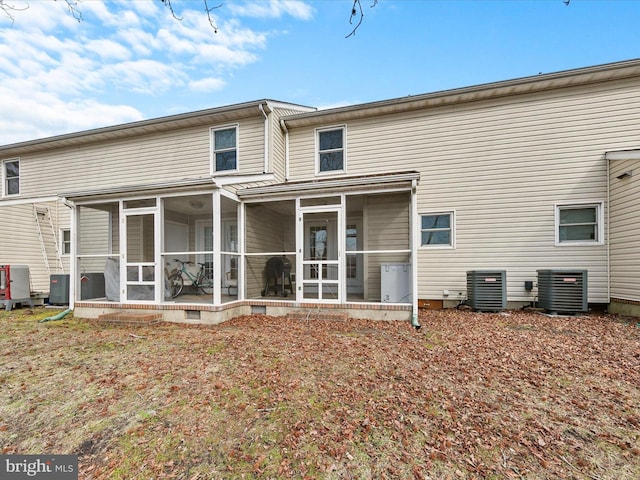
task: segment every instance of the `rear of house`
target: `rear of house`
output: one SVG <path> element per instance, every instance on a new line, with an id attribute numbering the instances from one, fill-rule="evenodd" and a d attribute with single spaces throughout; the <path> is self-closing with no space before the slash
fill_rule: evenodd
<path id="1" fill-rule="evenodd" d="M 358 317 L 416 320 L 418 306 L 453 307 L 469 299 L 468 272 L 500 272 L 505 308 L 538 303 L 538 271 L 573 272 L 563 278 L 572 281 L 583 271 L 588 303 L 625 305 L 625 312 L 635 313 L 640 297 L 638 274 L 640 249 L 633 235 L 640 194 L 632 172 L 639 161 L 637 126 L 640 116 L 640 61 L 630 61 L 467 88 L 320 111 L 291 104 L 265 100 L 0 147 L 3 170 L 3 195 L 0 201 L 0 220 L 16 227 L 13 234 L 0 232 L 0 264 L 29 264 L 33 290 L 48 293 L 50 274 L 69 273 L 69 301 L 79 315 L 91 317 L 117 311 L 159 312 L 167 320 L 215 323 L 244 313 L 336 312 Z M 185 263 L 178 296 L 171 277 Z"/>

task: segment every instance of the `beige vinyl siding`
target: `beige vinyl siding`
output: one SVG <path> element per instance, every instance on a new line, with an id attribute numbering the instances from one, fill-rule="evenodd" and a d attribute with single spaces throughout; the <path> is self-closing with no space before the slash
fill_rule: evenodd
<path id="1" fill-rule="evenodd" d="M 210 125 L 152 134 L 73 148 L 60 149 L 21 156 L 21 195 L 28 196 L 53 194 L 59 192 L 71 192 L 129 185 L 149 184 L 173 180 L 205 178 L 210 176 L 211 157 L 210 152 L 210 128 L 217 125 Z M 239 121 L 239 162 L 241 174 L 262 174 L 264 169 L 264 123 L 262 118 L 250 118 Z"/>
<path id="2" fill-rule="evenodd" d="M 367 205 L 365 210 L 364 233 L 364 250 L 394 250 L 409 249 L 409 213 L 410 197 L 408 193 L 394 194 L 372 195 L 367 198 Z M 386 254 L 368 254 L 364 257 L 365 280 L 365 300 L 372 301 L 381 301 L 381 264 L 402 263 L 407 261 L 409 255 L 398 253 Z"/>
<path id="3" fill-rule="evenodd" d="M 97 273 L 104 272 L 106 261 L 108 255 L 118 258 L 119 248 L 119 235 L 118 204 L 109 204 L 94 208 L 83 206 L 79 207 L 78 234 L 82 241 L 79 246 L 80 248 L 78 262 L 80 274 L 87 273 Z"/>
<path id="4" fill-rule="evenodd" d="M 270 158 L 271 173 L 275 174 L 277 182 L 283 182 L 285 179 L 286 171 L 286 164 L 285 166 L 286 156 L 285 135 L 280 125 L 280 118 L 283 116 L 292 114 L 298 112 L 288 109 L 275 108 L 271 117 L 271 122 L 270 127 L 271 131 Z"/>
<path id="5" fill-rule="evenodd" d="M 245 249 L 247 253 L 268 253 L 295 251 L 295 215 L 283 213 L 259 204 L 249 204 L 246 206 Z M 264 286 L 264 278 L 263 273 L 266 261 L 271 257 L 267 256 L 250 256 L 246 258 L 246 285 L 247 297 L 251 298 L 259 295 Z M 294 260 L 290 255 L 289 259 L 292 263 L 292 271 L 296 271 Z"/>
<path id="6" fill-rule="evenodd" d="M 240 174 L 259 174 L 264 173 L 264 147 L 265 143 L 264 126 L 264 116 L 254 118 L 244 119 L 240 122 L 239 129 L 239 146 L 238 144 Z"/>
<path id="7" fill-rule="evenodd" d="M 611 246 L 610 259 L 611 297 L 620 299 L 640 301 L 640 233 L 638 213 L 640 209 L 640 160 L 626 160 L 624 161 L 611 161 L 610 172 L 610 200 L 611 204 L 610 237 Z M 620 179 L 616 178 L 621 174 L 629 171 L 633 173 L 631 177 Z"/>
<path id="8" fill-rule="evenodd" d="M 606 216 L 607 187 L 605 151 L 630 148 L 637 145 L 636 127 L 640 121 L 640 84 L 630 80 L 536 93 L 369 118 L 347 122 L 347 173 L 353 175 L 412 170 L 419 170 L 421 177 L 417 192 L 419 214 L 454 210 L 456 217 L 456 249 L 420 248 L 418 274 L 420 298 L 441 298 L 444 289 L 466 292 L 466 271 L 473 269 L 507 269 L 508 295 L 510 301 L 532 301 L 534 296 L 524 290 L 524 280 L 536 280 L 536 270 L 547 268 L 580 268 L 589 270 L 589 302 L 608 302 L 607 245 L 555 246 L 555 205 L 585 202 L 603 202 Z M 292 181 L 314 178 L 315 160 L 315 128 L 305 127 L 290 131 Z"/>
<path id="9" fill-rule="evenodd" d="M 43 252 L 43 248 L 34 214 L 34 204 L 29 202 L 7 205 L 0 204 L 0 218 L 4 226 L 11 226 L 0 229 L 0 265 L 28 265 L 31 279 L 31 292 L 49 292 L 50 274 L 54 274 L 69 273 L 69 256 L 61 257 L 64 272 L 59 267 L 59 263 L 56 257 L 54 241 L 59 243 L 59 233 L 61 228 L 70 228 L 69 208 L 65 207 L 61 202 L 49 201 L 47 202 L 37 202 L 37 207 L 43 208 L 48 207 L 50 212 L 53 225 L 53 233 L 48 224 L 42 224 L 43 232 L 42 236 L 49 259 L 50 273 L 47 269 Z"/>

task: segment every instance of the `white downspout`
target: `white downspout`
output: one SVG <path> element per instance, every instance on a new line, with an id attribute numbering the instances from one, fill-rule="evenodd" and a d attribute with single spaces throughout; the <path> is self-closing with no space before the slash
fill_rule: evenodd
<path id="1" fill-rule="evenodd" d="M 264 118 L 264 162 L 263 173 L 269 173 L 269 116 L 265 111 L 262 102 L 259 106 L 259 111 L 263 114 Z"/>
<path id="2" fill-rule="evenodd" d="M 285 181 L 288 181 L 290 173 L 289 170 L 289 132 L 285 122 L 282 118 L 280 121 L 280 125 L 285 134 L 285 147 L 284 145 L 285 151 Z"/>
<path id="3" fill-rule="evenodd" d="M 421 327 L 418 318 L 418 274 L 417 270 L 418 266 L 417 252 L 418 238 L 418 230 L 416 227 L 418 221 L 417 200 L 417 181 L 412 179 L 411 202 L 410 237 L 412 284 L 412 314 L 411 325 L 418 331 Z"/>

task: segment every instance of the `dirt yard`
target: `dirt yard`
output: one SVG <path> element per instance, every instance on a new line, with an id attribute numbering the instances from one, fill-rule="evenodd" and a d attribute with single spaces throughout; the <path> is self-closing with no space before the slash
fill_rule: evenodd
<path id="1" fill-rule="evenodd" d="M 77 319 L 39 323 L 51 310 L 0 312 L 0 443 L 4 454 L 78 453 L 81 479 L 317 479 L 640 479 L 640 322 L 601 314 L 570 318 L 515 311 L 493 314 L 454 311 L 428 311 L 421 313 L 422 330 L 416 331 L 407 323 L 291 320 L 261 316 L 243 317 L 215 327 L 166 324 L 141 328 L 108 327 Z"/>

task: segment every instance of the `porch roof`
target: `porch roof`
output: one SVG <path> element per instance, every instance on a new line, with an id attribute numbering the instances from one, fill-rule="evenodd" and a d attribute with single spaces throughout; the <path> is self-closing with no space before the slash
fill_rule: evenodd
<path id="1" fill-rule="evenodd" d="M 211 177 L 193 179 L 181 179 L 157 183 L 145 184 L 113 186 L 82 191 L 76 191 L 65 193 L 60 193 L 59 196 L 72 201 L 77 201 L 101 199 L 118 198 L 124 195 L 149 195 L 159 193 L 186 191 L 191 191 L 197 188 L 204 190 L 214 190 L 218 188 Z"/>
<path id="2" fill-rule="evenodd" d="M 420 181 L 420 174 L 416 171 L 398 172 L 366 175 L 316 179 L 309 181 L 299 181 L 252 187 L 241 189 L 236 192 L 239 198 L 243 199 L 262 198 L 266 196 L 275 196 L 320 193 L 339 193 L 347 191 L 352 192 L 358 190 L 368 190 L 374 188 L 390 189 L 395 188 L 411 188 L 414 182 Z"/>

